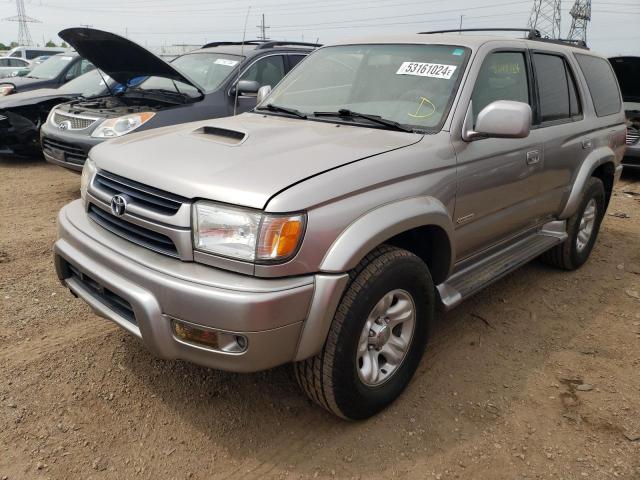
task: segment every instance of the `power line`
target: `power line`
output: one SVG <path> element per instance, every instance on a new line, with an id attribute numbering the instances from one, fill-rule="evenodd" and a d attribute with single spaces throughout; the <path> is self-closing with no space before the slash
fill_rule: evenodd
<path id="1" fill-rule="evenodd" d="M 40 21 L 34 18 L 27 16 L 25 11 L 24 0 L 16 0 L 17 11 L 18 13 L 16 16 L 4 18 L 5 21 L 17 22 L 19 24 L 18 37 L 18 43 L 24 46 L 28 46 L 33 44 L 32 38 L 29 30 L 28 23 L 41 23 Z"/>

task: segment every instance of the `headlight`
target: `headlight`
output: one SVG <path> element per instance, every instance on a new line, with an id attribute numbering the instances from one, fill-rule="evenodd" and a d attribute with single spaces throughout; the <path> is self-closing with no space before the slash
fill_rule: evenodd
<path id="1" fill-rule="evenodd" d="M 295 254 L 303 237 L 306 218 L 305 214 L 283 215 L 266 214 L 256 211 L 201 201 L 193 205 L 193 227 L 195 249 L 245 261 L 268 262 L 286 260 Z"/>
<path id="2" fill-rule="evenodd" d="M 107 119 L 98 126 L 90 136 L 100 138 L 109 138 L 118 137 L 130 133 L 151 119 L 156 114 L 152 112 L 140 112 L 142 113 L 131 114 L 112 119 Z"/>
<path id="3" fill-rule="evenodd" d="M 15 88 L 15 86 L 11 84 L 0 84 L 0 96 L 5 96 L 10 94 L 14 92 Z"/>
<path id="4" fill-rule="evenodd" d="M 97 170 L 94 162 L 88 157 L 83 167 L 81 176 L 80 189 L 81 200 L 86 201 L 86 197 L 89 185 L 93 177 Z"/>

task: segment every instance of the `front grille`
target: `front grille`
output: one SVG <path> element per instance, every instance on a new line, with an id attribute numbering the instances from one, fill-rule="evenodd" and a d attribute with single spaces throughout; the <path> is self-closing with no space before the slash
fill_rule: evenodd
<path id="1" fill-rule="evenodd" d="M 109 308 L 136 326 L 137 324 L 134 311 L 129 302 L 103 286 L 87 275 L 81 272 L 71 264 L 66 263 L 70 276 L 81 282 L 83 286 L 92 292 L 93 296 L 99 300 Z"/>
<path id="2" fill-rule="evenodd" d="M 80 130 L 88 128 L 99 120 L 94 118 L 80 117 L 72 115 L 60 113 L 59 111 L 55 111 L 53 117 L 53 122 L 57 127 L 64 122 L 69 122 L 68 130 Z"/>
<path id="3" fill-rule="evenodd" d="M 85 163 L 87 156 L 83 149 L 72 144 L 65 142 L 45 137 L 42 137 L 42 143 L 43 149 L 46 153 L 59 160 L 81 166 Z"/>
<path id="4" fill-rule="evenodd" d="M 104 228 L 121 237 L 159 253 L 178 258 L 179 257 L 177 249 L 173 241 L 167 236 L 151 230 L 133 224 L 115 216 L 99 208 L 90 203 L 88 213 L 92 220 Z"/>
<path id="5" fill-rule="evenodd" d="M 133 203 L 154 212 L 166 215 L 174 215 L 180 208 L 187 199 L 122 177 L 101 170 L 95 177 L 92 184 L 110 196 L 118 194 L 126 194 L 131 198 Z"/>
<path id="6" fill-rule="evenodd" d="M 640 130 L 638 130 L 632 127 L 627 128 L 627 133 L 626 144 L 630 146 L 634 145 L 640 141 Z"/>

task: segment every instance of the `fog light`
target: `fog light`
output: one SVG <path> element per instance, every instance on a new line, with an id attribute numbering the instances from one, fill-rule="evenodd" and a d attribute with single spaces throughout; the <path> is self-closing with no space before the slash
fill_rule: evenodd
<path id="1" fill-rule="evenodd" d="M 246 350 L 248 343 L 247 338 L 241 335 L 231 334 L 225 332 L 219 331 L 172 319 L 171 324 L 174 335 L 179 340 L 208 348 L 229 353 L 240 353 Z"/>

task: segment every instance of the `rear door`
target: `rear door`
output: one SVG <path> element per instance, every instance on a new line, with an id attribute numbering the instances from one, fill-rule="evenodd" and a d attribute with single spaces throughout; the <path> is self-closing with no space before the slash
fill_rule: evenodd
<path id="1" fill-rule="evenodd" d="M 465 142 L 457 132 L 453 138 L 453 145 L 457 153 L 458 190 L 454 218 L 456 225 L 456 256 L 458 260 L 465 259 L 515 235 L 533 225 L 538 221 L 531 208 L 536 201 L 538 190 L 536 175 L 541 169 L 544 162 L 542 136 L 539 131 L 533 130 L 528 138 L 520 139 L 488 138 Z M 471 99 L 475 118 L 484 107 L 497 100 L 511 100 L 535 105 L 535 95 L 532 83 L 530 60 L 526 49 L 493 50 L 485 57 L 476 79 Z"/>
<path id="2" fill-rule="evenodd" d="M 537 175 L 537 185 L 540 193 L 539 201 L 535 206 L 537 216 L 551 217 L 559 213 L 570 187 L 573 174 L 593 148 L 593 142 L 585 127 L 583 103 L 584 94 L 576 80 L 576 71 L 569 58 L 562 53 L 534 50 L 531 54 L 536 86 L 538 94 L 537 124 L 536 128 L 544 135 L 544 167 Z"/>

